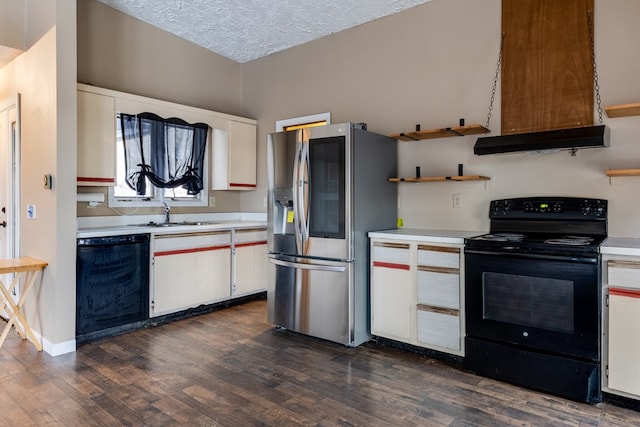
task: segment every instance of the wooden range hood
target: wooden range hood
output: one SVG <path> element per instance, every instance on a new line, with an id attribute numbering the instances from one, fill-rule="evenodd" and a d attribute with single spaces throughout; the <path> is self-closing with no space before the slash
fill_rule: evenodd
<path id="1" fill-rule="evenodd" d="M 537 151 L 609 146 L 609 132 L 605 125 L 593 126 L 594 108 L 594 77 L 593 52 L 591 43 L 593 31 L 593 0 L 502 0 L 502 24 L 503 40 L 501 72 L 501 136 L 478 138 L 473 153 L 480 155 L 524 151 Z"/>

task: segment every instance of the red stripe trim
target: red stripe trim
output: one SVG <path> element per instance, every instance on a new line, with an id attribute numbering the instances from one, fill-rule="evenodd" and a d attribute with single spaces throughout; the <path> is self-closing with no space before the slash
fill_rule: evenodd
<path id="1" fill-rule="evenodd" d="M 229 186 L 232 187 L 243 187 L 252 188 L 256 188 L 257 186 L 256 184 L 238 183 L 229 183 Z"/>
<path id="2" fill-rule="evenodd" d="M 252 246 L 268 244 L 267 243 L 266 239 L 265 241 L 261 241 L 242 243 L 236 244 L 235 247 L 241 247 Z"/>
<path id="3" fill-rule="evenodd" d="M 113 178 L 109 178 L 89 177 L 77 177 L 77 181 L 80 182 L 92 182 L 111 183 L 115 183 L 115 179 Z"/>
<path id="4" fill-rule="evenodd" d="M 406 270 L 410 270 L 410 266 L 409 265 L 393 263 L 377 261 L 374 261 L 373 264 L 374 267 L 380 267 L 394 269 Z"/>
<path id="5" fill-rule="evenodd" d="M 232 246 L 228 245 L 221 246 L 213 246 L 196 248 L 180 249 L 174 250 L 160 251 L 154 252 L 154 256 L 163 256 L 179 254 L 191 253 L 209 251 L 225 249 L 228 249 Z"/>
<path id="6" fill-rule="evenodd" d="M 609 290 L 609 294 L 611 295 L 626 296 L 624 297 L 639 298 L 640 300 L 640 290 L 630 290 L 626 289 L 610 288 Z"/>

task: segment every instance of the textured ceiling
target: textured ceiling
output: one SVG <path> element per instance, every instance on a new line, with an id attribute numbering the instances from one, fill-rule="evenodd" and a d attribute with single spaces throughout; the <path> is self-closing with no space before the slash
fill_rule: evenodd
<path id="1" fill-rule="evenodd" d="M 190 41 L 227 58 L 243 63 L 308 42 L 315 39 L 337 32 L 425 3 L 431 0 L 97 0 L 102 3 L 140 20 Z"/>

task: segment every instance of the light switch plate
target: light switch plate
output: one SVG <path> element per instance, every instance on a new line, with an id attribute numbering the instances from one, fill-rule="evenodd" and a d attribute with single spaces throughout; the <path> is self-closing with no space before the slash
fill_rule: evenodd
<path id="1" fill-rule="evenodd" d="M 28 219 L 36 219 L 37 215 L 36 210 L 36 205 L 30 205 L 27 205 L 27 211 L 26 209 Z"/>

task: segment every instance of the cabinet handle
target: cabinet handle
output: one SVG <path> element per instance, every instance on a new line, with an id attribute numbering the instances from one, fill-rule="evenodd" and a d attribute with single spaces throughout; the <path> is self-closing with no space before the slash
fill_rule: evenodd
<path id="1" fill-rule="evenodd" d="M 388 262 L 374 261 L 373 264 L 374 267 L 378 267 L 385 268 L 403 270 L 410 270 L 410 266 L 405 264 L 393 263 Z"/>
<path id="2" fill-rule="evenodd" d="M 409 244 L 398 243 L 382 242 L 375 242 L 372 244 L 376 247 L 382 247 L 399 249 L 403 249 L 407 250 L 411 247 L 410 246 Z"/>
<path id="3" fill-rule="evenodd" d="M 427 311 L 436 313 L 441 314 L 455 316 L 459 316 L 459 310 L 455 309 L 440 307 L 423 304 L 418 304 L 417 306 L 417 310 L 423 311 Z"/>
<path id="4" fill-rule="evenodd" d="M 459 269 L 446 267 L 428 266 L 424 266 L 420 265 L 418 266 L 417 267 L 418 271 L 422 271 L 429 272 L 445 274 L 452 274 L 456 275 L 459 274 Z"/>
<path id="5" fill-rule="evenodd" d="M 609 295 L 613 295 L 627 297 L 640 299 L 640 290 L 634 290 L 615 288 L 610 288 L 609 291 Z"/>
<path id="6" fill-rule="evenodd" d="M 426 245 L 418 245 L 418 250 L 449 253 L 459 254 L 460 253 L 460 249 L 459 248 L 447 247 L 438 246 Z"/>
<path id="7" fill-rule="evenodd" d="M 631 261 L 613 260 L 609 260 L 606 265 L 610 268 L 625 268 L 640 269 L 640 262 Z"/>

